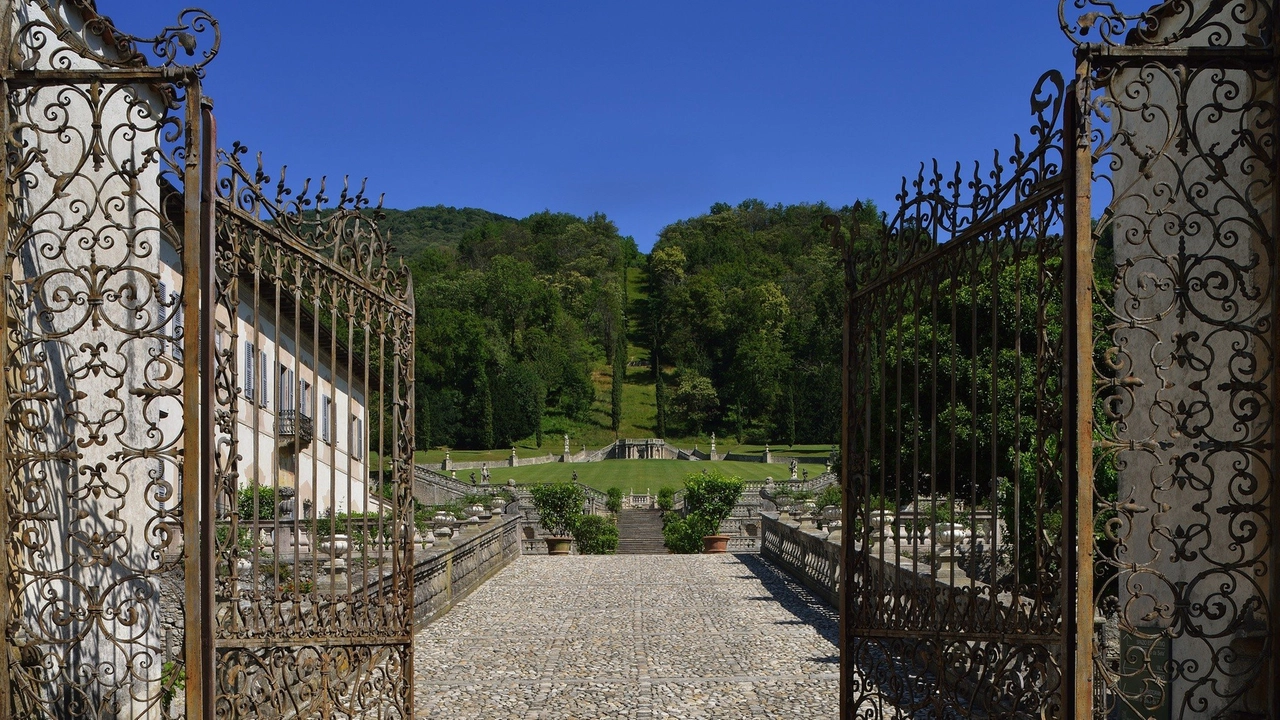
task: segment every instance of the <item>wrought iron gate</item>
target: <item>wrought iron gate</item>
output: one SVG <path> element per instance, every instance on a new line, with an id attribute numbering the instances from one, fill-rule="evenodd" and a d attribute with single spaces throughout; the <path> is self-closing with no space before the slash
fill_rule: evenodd
<path id="1" fill-rule="evenodd" d="M 1054 72 L 1042 78 L 1032 98 L 1032 141 L 971 174 L 924 171 L 899 194 L 900 208 L 880 223 L 862 218 L 832 238 L 844 249 L 849 282 L 844 457 L 847 505 L 843 598 L 843 717 L 1280 718 L 1280 664 L 1276 656 L 1277 511 L 1274 499 L 1276 368 L 1276 9 L 1272 0 L 1176 0 L 1130 15 L 1105 0 L 1061 0 L 1062 28 L 1077 45 L 1077 76 L 1068 88 Z"/>
<path id="2" fill-rule="evenodd" d="M 334 206 L 329 208 L 323 179 L 311 195 L 306 184 L 297 194 L 264 175 L 260 158 L 255 169 L 242 166 L 242 145 L 220 157 L 215 309 L 218 525 L 216 600 L 217 717 L 230 718 L 320 717 L 411 718 L 412 693 L 412 395 L 414 315 L 408 271 L 392 260 L 362 191 L 350 193 L 345 181 Z"/>
<path id="3" fill-rule="evenodd" d="M 412 715 L 412 294 L 406 269 L 389 258 L 389 246 L 363 193 L 342 189 L 330 207 L 324 183 L 297 194 L 241 163 L 243 148 L 217 154 L 211 108 L 200 92 L 204 69 L 219 48 L 216 21 L 200 11 L 184 11 L 177 25 L 145 41 L 123 33 L 82 0 L 18 0 L 4 6 L 4 37 L 14 39 L 3 71 L 6 204 L 3 312 L 4 512 L 0 512 L 2 555 L 0 718 L 348 717 L 406 718 Z"/>
<path id="4" fill-rule="evenodd" d="M 1280 717 L 1280 662 L 1276 657 L 1278 583 L 1275 492 L 1276 442 L 1277 102 L 1276 9 L 1274 0 L 1166 3 L 1142 14 L 1125 15 L 1106 2 L 1090 2 L 1095 12 L 1065 26 L 1075 41 L 1089 28 L 1100 43 L 1077 47 L 1083 109 L 1097 128 L 1081 157 L 1093 156 L 1099 221 L 1080 241 L 1083 257 L 1095 261 L 1093 396 L 1079 399 L 1083 408 L 1093 407 L 1093 496 L 1079 499 L 1096 519 L 1083 541 L 1097 540 L 1092 572 L 1081 585 L 1079 605 L 1088 609 L 1098 632 L 1082 635 L 1077 652 L 1092 659 L 1094 714 L 1127 718 Z"/>
<path id="5" fill-rule="evenodd" d="M 1003 167 L 944 175 L 934 166 L 901 192 L 902 207 L 881 226 L 850 226 L 846 251 L 851 283 L 848 327 L 847 432 L 845 447 L 848 544 L 842 617 L 847 635 L 844 650 L 846 717 L 925 713 L 940 717 L 1030 714 L 1049 707 L 1049 716 L 1064 716 L 1071 661 L 1062 655 L 1070 584 L 1062 582 L 1070 538 L 1061 535 L 1069 492 L 1064 479 L 1064 334 L 1062 221 L 1067 188 L 1062 154 L 1063 79 L 1055 72 L 1042 77 L 1031 99 L 1036 118 L 1029 147 L 1019 145 Z"/>

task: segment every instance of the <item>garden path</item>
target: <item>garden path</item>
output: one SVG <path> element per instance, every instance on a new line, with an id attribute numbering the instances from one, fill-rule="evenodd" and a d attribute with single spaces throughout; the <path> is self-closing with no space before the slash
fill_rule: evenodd
<path id="1" fill-rule="evenodd" d="M 622 556 L 521 557 L 416 637 L 415 687 L 418 718 L 538 718 L 543 719 L 650 718 L 834 718 L 837 713 L 838 652 L 835 644 L 838 622 L 835 611 L 757 555 L 628 555 Z"/>

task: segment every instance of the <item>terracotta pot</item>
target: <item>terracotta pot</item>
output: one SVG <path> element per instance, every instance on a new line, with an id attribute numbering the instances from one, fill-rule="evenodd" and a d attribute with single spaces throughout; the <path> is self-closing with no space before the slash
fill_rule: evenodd
<path id="1" fill-rule="evenodd" d="M 729 539 L 728 535 L 711 535 L 703 537 L 703 554 L 719 554 L 726 553 Z"/>
<path id="2" fill-rule="evenodd" d="M 546 540 L 549 555 L 570 555 L 572 539 L 571 537 L 547 537 Z"/>

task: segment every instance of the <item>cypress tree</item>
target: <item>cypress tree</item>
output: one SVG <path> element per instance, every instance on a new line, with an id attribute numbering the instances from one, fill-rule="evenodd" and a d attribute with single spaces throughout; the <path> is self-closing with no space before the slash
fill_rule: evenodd
<path id="1" fill-rule="evenodd" d="M 482 364 L 480 368 L 476 383 L 477 387 L 479 412 L 480 416 L 478 441 L 482 449 L 493 449 L 495 444 L 494 427 L 494 419 L 492 395 L 488 374 Z"/>
<path id="2" fill-rule="evenodd" d="M 667 402 L 665 384 L 660 362 L 657 353 L 652 354 L 655 379 L 656 432 L 658 439 L 665 439 L 666 433 L 666 406 Z"/>
<path id="3" fill-rule="evenodd" d="M 622 391 L 626 373 L 627 351 L 625 334 L 618 332 L 617 346 L 614 352 L 613 374 L 611 392 L 611 399 L 612 403 L 611 414 L 612 428 L 616 435 L 620 429 L 622 410 Z"/>
<path id="4" fill-rule="evenodd" d="M 619 262 L 620 294 L 617 317 L 613 363 L 613 374 L 611 386 L 611 425 L 616 437 L 620 429 L 622 412 L 622 392 L 626 374 L 627 352 L 627 317 L 626 313 L 627 291 L 627 271 L 625 257 L 620 257 Z"/>

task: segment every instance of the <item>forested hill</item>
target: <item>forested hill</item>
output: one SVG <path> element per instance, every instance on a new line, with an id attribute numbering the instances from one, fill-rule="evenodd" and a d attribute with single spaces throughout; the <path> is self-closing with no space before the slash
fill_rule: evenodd
<path id="1" fill-rule="evenodd" d="M 820 221 L 833 210 L 824 204 L 772 205 L 750 199 L 738 205 L 716 204 L 708 213 L 667 225 L 647 258 L 605 217 L 543 212 L 518 220 L 480 210 L 439 207 L 387 212 L 386 228 L 413 271 L 417 316 L 417 447 L 496 448 L 537 437 L 543 431 L 599 440 L 621 427 L 648 436 L 695 439 L 711 432 L 749 443 L 834 443 L 839 436 L 843 274 Z M 876 210 L 868 204 L 860 221 L 874 224 Z M 653 373 L 651 359 L 657 357 L 661 372 Z M 627 360 L 642 361 L 628 374 Z M 835 211 L 849 219 L 850 208 Z"/>
<path id="2" fill-rule="evenodd" d="M 600 213 L 587 218 L 542 211 L 518 221 L 482 211 L 424 208 L 395 214 L 396 223 L 420 218 L 426 243 L 412 254 L 401 240 L 397 242 L 413 273 L 417 320 L 416 397 L 416 447 L 496 448 L 540 434 L 547 416 L 578 422 L 585 421 L 597 397 L 591 371 L 611 361 L 625 334 L 625 268 L 641 261 L 632 238 L 620 236 L 615 225 Z"/>
<path id="3" fill-rule="evenodd" d="M 383 209 L 385 216 L 378 224 L 384 231 L 388 232 L 398 255 L 410 260 L 428 247 L 440 246 L 455 247 L 468 232 L 490 223 L 514 222 L 514 219 L 484 210 L 473 208 L 457 208 L 441 205 L 430 207 L 421 207 L 410 210 Z"/>
<path id="4" fill-rule="evenodd" d="M 830 443 L 839 439 L 841 345 L 844 303 L 843 272 L 821 221 L 833 209 L 824 204 L 772 205 L 750 199 L 734 207 L 718 202 L 708 213 L 666 226 L 648 258 L 649 299 L 641 312 L 644 343 L 659 360 L 657 395 L 660 435 L 683 436 L 714 430 L 748 443 Z M 858 221 L 870 225 L 877 222 L 875 207 L 867 202 Z M 853 210 L 847 207 L 834 211 L 849 220 Z"/>

